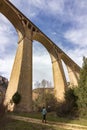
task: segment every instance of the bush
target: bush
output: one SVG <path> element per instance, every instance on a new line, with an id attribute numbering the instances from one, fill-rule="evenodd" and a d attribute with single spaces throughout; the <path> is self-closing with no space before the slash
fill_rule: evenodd
<path id="1" fill-rule="evenodd" d="M 65 116 L 70 117 L 71 117 L 74 116 L 72 117 L 79 115 L 77 114 L 78 112 L 77 100 L 78 98 L 75 94 L 75 90 L 70 88 L 65 92 L 65 101 L 64 101 L 60 103 L 58 103 L 56 110 L 58 116 L 63 117 L 67 117 Z"/>
<path id="2" fill-rule="evenodd" d="M 0 105 L 0 115 L 1 119 L 3 115 L 4 117 L 5 112 L 5 108 L 3 104 L 3 101 Z"/>
<path id="3" fill-rule="evenodd" d="M 48 92 L 46 92 L 45 94 L 44 92 L 44 96 L 43 98 L 43 94 L 39 95 L 37 99 L 34 101 L 33 100 L 33 104 L 34 110 L 39 111 L 41 111 L 42 107 L 45 106 L 48 112 L 55 111 L 56 106 L 57 102 L 57 101 L 53 94 L 52 94 Z"/>
<path id="4" fill-rule="evenodd" d="M 21 99 L 21 95 L 17 92 L 13 95 L 12 99 L 13 101 L 16 105 L 20 103 Z"/>
<path id="5" fill-rule="evenodd" d="M 47 93 L 46 93 L 45 97 L 45 101 L 46 107 L 48 112 L 55 111 L 56 107 L 57 101 L 53 94 Z"/>
<path id="6" fill-rule="evenodd" d="M 78 105 L 79 113 L 79 117 L 87 117 L 87 58 L 83 57 L 83 64 L 82 68 L 80 72 L 80 78 L 78 83 L 78 87 L 76 93 L 76 94 L 78 97 L 77 103 Z"/>

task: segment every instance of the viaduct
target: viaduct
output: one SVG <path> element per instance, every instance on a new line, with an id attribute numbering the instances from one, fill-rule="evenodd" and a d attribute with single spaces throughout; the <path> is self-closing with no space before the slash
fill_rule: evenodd
<path id="1" fill-rule="evenodd" d="M 67 68 L 69 77 L 70 79 L 70 85 L 78 85 L 78 83 L 80 68 L 77 64 L 54 43 L 37 27 L 25 16 L 8 0 L 0 0 L 0 13 L 2 13 L 12 24 L 16 30 L 18 35 L 18 46 L 17 50 L 11 75 L 5 98 L 4 105 L 8 106 L 8 109 L 13 110 L 14 108 L 14 106 L 11 101 L 12 97 L 14 94 L 14 93 L 18 91 L 22 96 L 22 98 L 20 104 L 18 104 L 17 109 L 20 111 L 24 111 L 28 112 L 32 111 L 32 41 L 35 40 L 41 43 L 47 50 L 51 58 L 52 64 L 53 73 L 54 87 L 54 91 L 55 97 L 59 100 L 64 100 L 64 93 L 67 88 L 67 84 L 63 67 L 62 62 L 62 60 L 65 64 Z"/>

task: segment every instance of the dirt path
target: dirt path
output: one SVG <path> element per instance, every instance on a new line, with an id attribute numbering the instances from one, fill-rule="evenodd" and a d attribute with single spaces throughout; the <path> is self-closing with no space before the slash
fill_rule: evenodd
<path id="1" fill-rule="evenodd" d="M 18 116 L 12 115 L 10 116 L 12 119 L 19 120 L 27 122 L 35 123 L 44 125 L 58 127 L 63 128 L 69 130 L 87 130 L 87 126 L 79 125 L 75 124 L 63 123 L 57 122 L 47 121 L 47 123 L 41 123 L 43 122 L 39 119 L 33 119 L 33 118 Z"/>

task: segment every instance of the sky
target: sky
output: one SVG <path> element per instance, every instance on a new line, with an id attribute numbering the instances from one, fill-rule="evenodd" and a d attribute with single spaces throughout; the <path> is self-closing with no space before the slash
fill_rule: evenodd
<path id="1" fill-rule="evenodd" d="M 43 32 L 59 47 L 68 55 L 81 67 L 82 67 L 83 60 L 83 56 L 87 57 L 87 1 L 85 0 L 8 0 L 13 4 L 26 16 Z M 9 79 L 10 79 L 11 72 L 14 61 L 14 59 L 16 52 L 17 48 L 18 38 L 16 31 L 12 24 L 1 14 L 0 15 L 0 75 L 4 76 Z M 40 81 L 44 79 L 53 82 L 52 66 L 50 57 L 46 49 L 42 44 L 37 42 L 38 41 L 33 41 L 33 85 L 36 81 Z"/>

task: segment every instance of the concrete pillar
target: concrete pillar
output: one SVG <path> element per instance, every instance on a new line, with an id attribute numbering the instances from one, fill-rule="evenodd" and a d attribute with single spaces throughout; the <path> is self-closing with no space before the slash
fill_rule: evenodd
<path id="1" fill-rule="evenodd" d="M 66 80 L 63 68 L 61 60 L 61 58 L 56 59 L 55 57 L 51 56 L 52 62 L 53 72 L 54 86 L 54 94 L 58 101 L 63 101 L 64 99 L 64 95 L 66 87 L 67 83 L 66 85 Z"/>
<path id="2" fill-rule="evenodd" d="M 28 112 L 32 111 L 32 41 L 31 34 L 29 37 L 25 36 L 18 44 L 18 47 L 14 63 L 13 68 L 11 75 L 10 81 L 8 87 L 6 94 L 5 100 L 4 104 L 9 106 L 7 107 L 12 109 L 12 107 L 10 102 L 12 98 L 12 97 L 17 90 L 21 95 L 21 100 L 20 104 L 17 105 L 16 109 L 20 111 L 24 111 Z"/>
<path id="3" fill-rule="evenodd" d="M 77 78 L 77 82 L 79 80 L 80 72 L 75 71 L 77 72 L 75 72 Z"/>
<path id="4" fill-rule="evenodd" d="M 78 84 L 79 74 L 77 73 L 72 65 L 70 66 L 66 65 L 67 67 L 69 77 L 70 81 L 70 86 L 74 86 L 72 85 L 77 86 Z"/>

